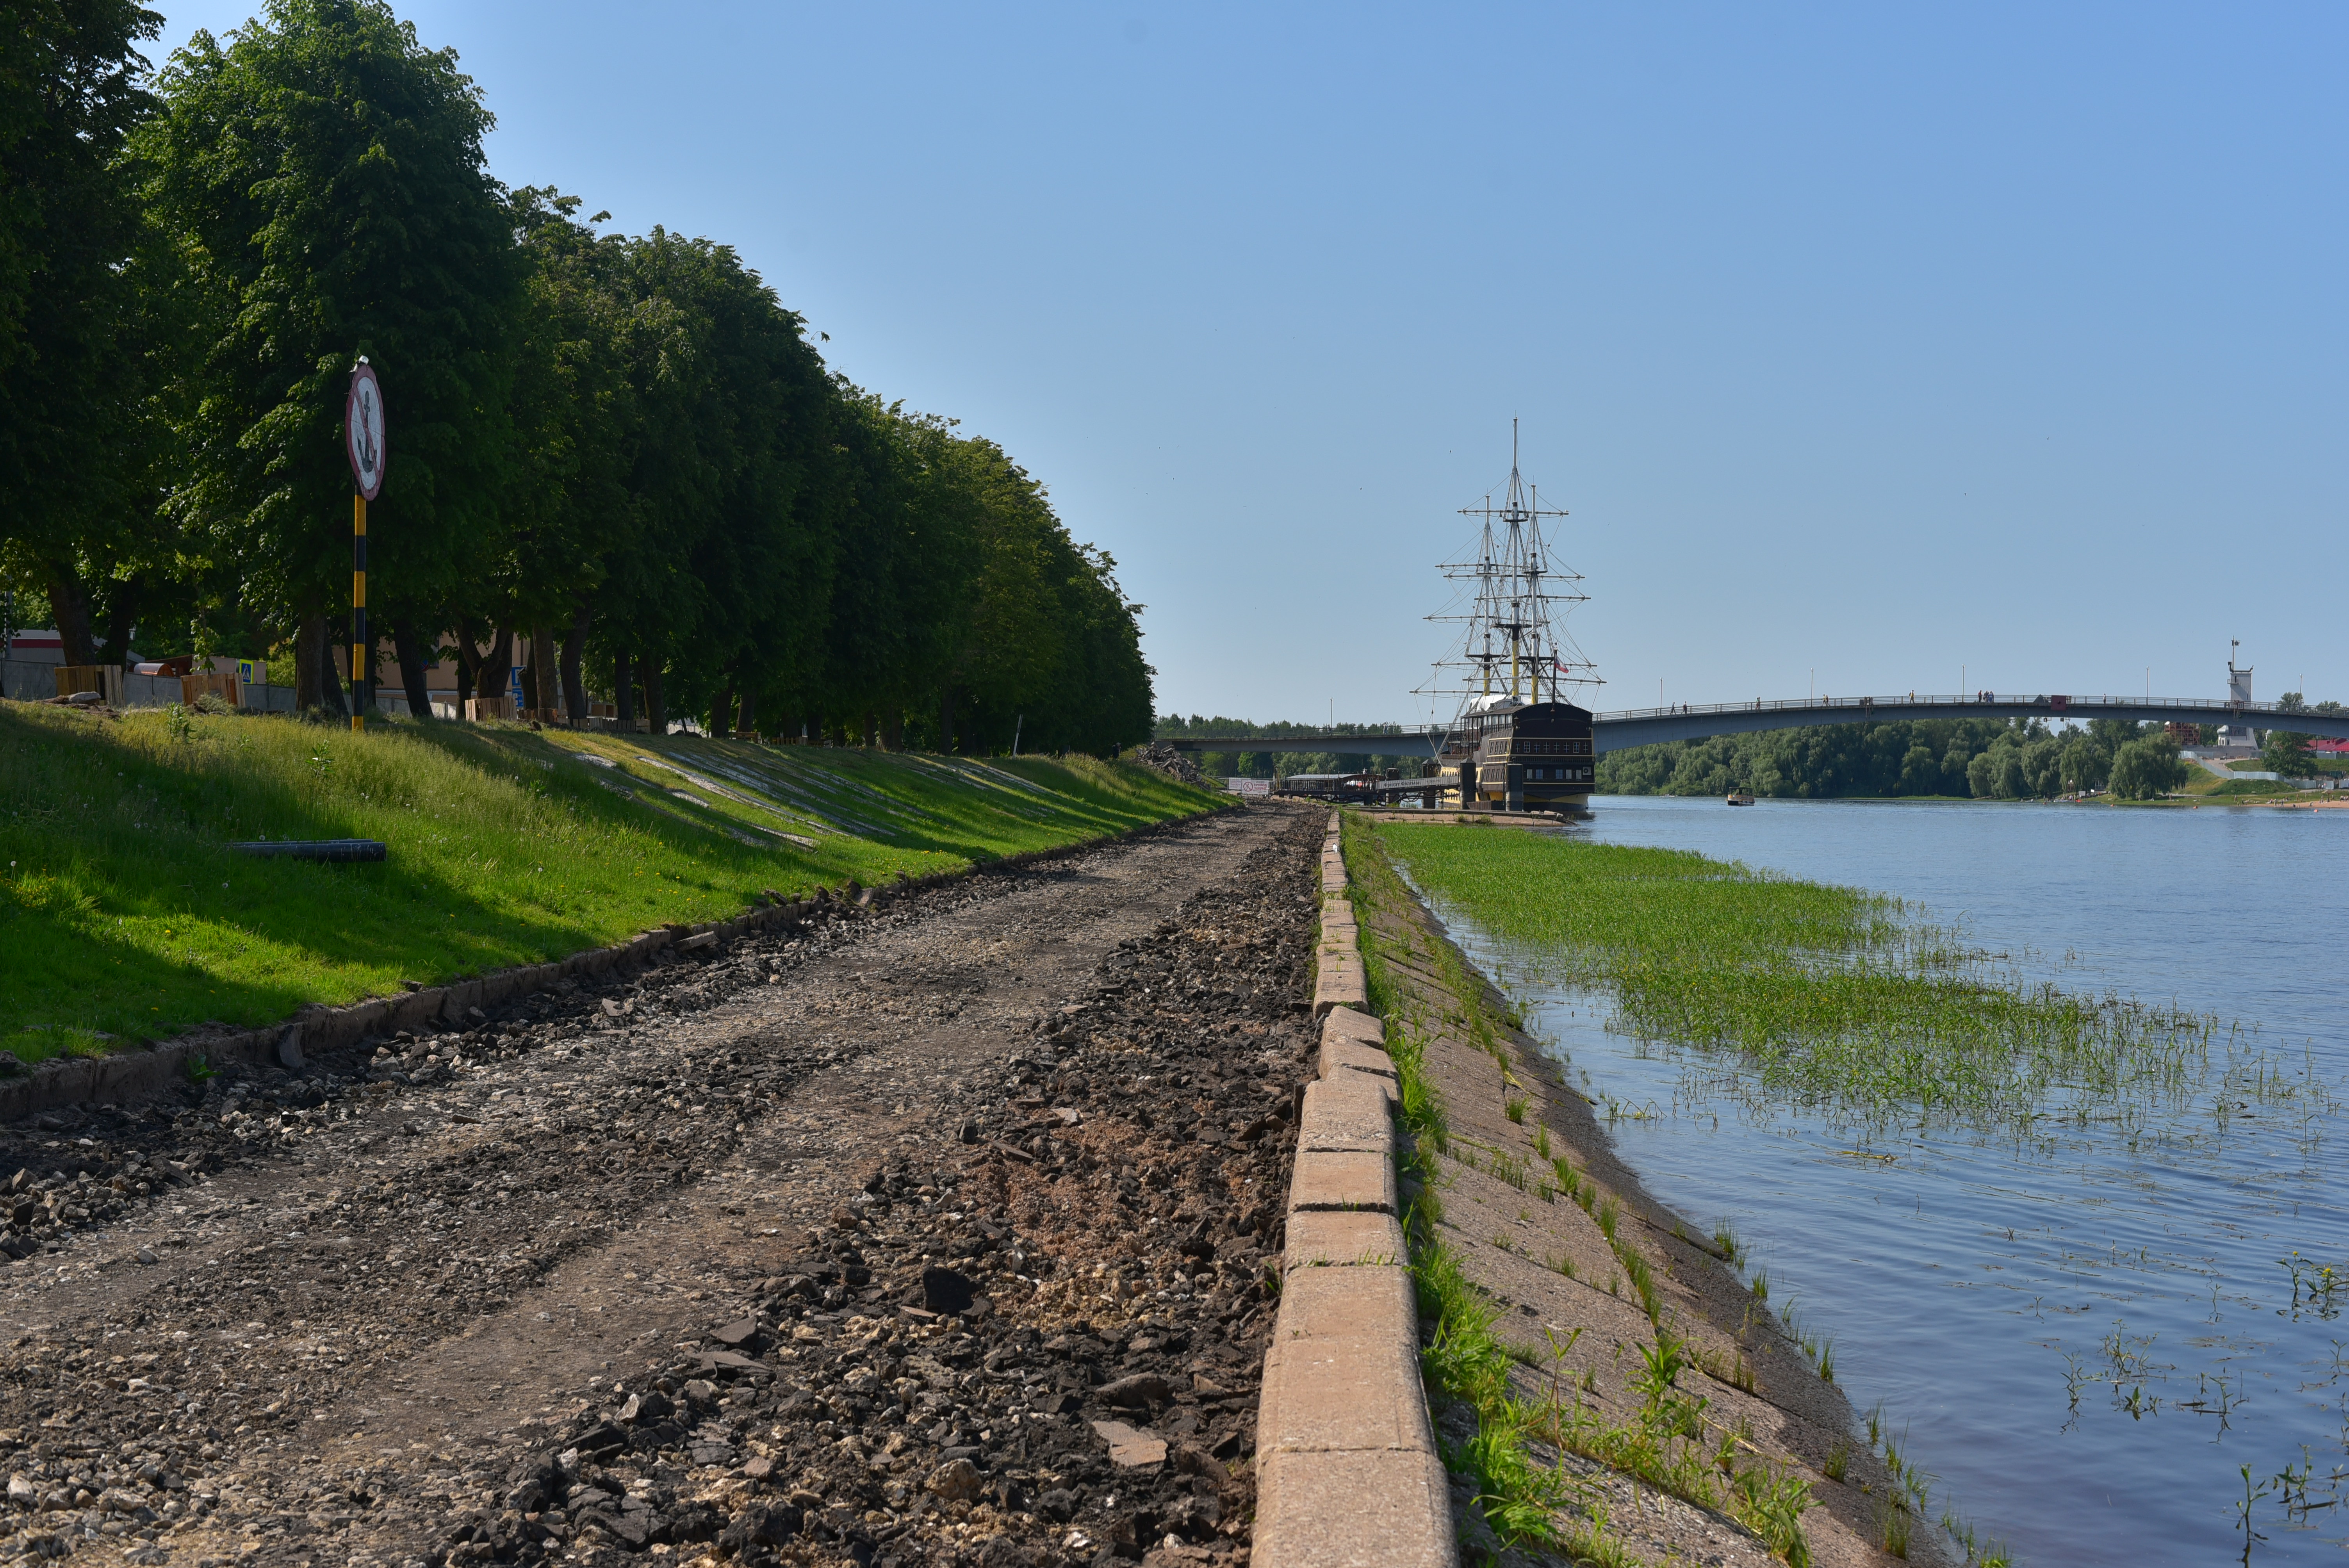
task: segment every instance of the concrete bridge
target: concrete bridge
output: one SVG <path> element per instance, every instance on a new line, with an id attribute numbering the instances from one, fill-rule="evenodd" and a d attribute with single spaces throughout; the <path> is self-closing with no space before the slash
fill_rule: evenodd
<path id="1" fill-rule="evenodd" d="M 2284 713 L 2271 704 L 2237 704 L 2218 700 L 1982 692 L 1969 696 L 1906 695 L 1753 701 L 1746 703 L 1682 705 L 1594 714 L 1594 751 L 1600 754 L 1654 743 L 1816 725 L 1940 718 L 2034 718 L 2083 723 L 2096 718 L 2203 724 L 2288 731 L 2349 740 L 2349 714 Z M 1399 726 L 1380 733 L 1302 732 L 1280 737 L 1226 736 L 1166 738 L 1164 743 L 1186 752 L 1313 752 L 1432 758 L 1444 739 L 1441 727 L 1411 729 Z"/>

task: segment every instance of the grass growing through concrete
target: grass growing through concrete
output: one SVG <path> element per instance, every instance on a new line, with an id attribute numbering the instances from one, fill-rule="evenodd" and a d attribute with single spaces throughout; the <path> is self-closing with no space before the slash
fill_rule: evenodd
<path id="1" fill-rule="evenodd" d="M 1462 1401 L 1476 1412 L 1477 1431 L 1464 1447 L 1444 1454 L 1448 1469 L 1473 1476 L 1485 1520 L 1505 1544 L 1535 1543 L 1600 1568 L 1635 1568 L 1636 1561 L 1606 1532 L 1603 1520 L 1564 1523 L 1559 1517 L 1567 1500 L 1564 1475 L 1534 1462 L 1525 1429 L 1526 1408 L 1508 1391 L 1509 1349 L 1493 1330 L 1499 1312 L 1486 1302 L 1438 1238 L 1443 1213 L 1437 1156 L 1454 1148 L 1441 1095 L 1424 1071 L 1423 1033 L 1430 1022 L 1398 983 L 1371 918 L 1380 908 L 1398 909 L 1410 895 L 1389 864 L 1349 854 L 1349 897 L 1356 912 L 1368 1002 L 1384 1024 L 1387 1049 L 1397 1068 L 1400 1117 L 1406 1138 L 1401 1151 L 1408 1243 L 1425 1341 L 1421 1367 L 1435 1404 Z M 1476 996 L 1464 965 L 1447 948 L 1435 960 L 1458 985 L 1446 987 L 1454 998 Z M 1466 1009 L 1481 1016 L 1483 1008 L 1472 1000 Z"/>
<path id="2" fill-rule="evenodd" d="M 1082 758 L 988 761 L 668 738 L 578 736 L 512 727 L 389 724 L 361 735 L 282 719 L 156 712 L 109 717 L 8 703 L 0 714 L 0 1043 L 22 1061 L 168 1036 L 208 1020 L 260 1026 L 312 1001 L 336 1003 L 581 951 L 660 923 L 733 916 L 769 888 L 789 896 L 855 879 L 866 884 L 1092 839 L 1212 807 L 1216 799 L 1146 769 Z M 235 840 L 374 837 L 389 846 L 387 864 L 341 866 L 247 859 L 227 849 Z"/>
<path id="3" fill-rule="evenodd" d="M 1475 1479 L 1478 1504 L 1504 1545 L 1537 1544 L 1578 1563 L 1626 1568 L 1639 1561 L 1610 1531 L 1603 1500 L 1587 1481 L 1536 1456 L 1537 1444 L 1590 1459 L 1686 1501 L 1738 1520 L 1792 1568 L 1806 1568 L 1811 1560 L 1800 1517 L 1815 1501 L 1802 1478 L 1763 1462 L 1739 1462 L 1742 1435 L 1705 1419 L 1705 1400 L 1681 1393 L 1677 1377 L 1695 1362 L 1692 1347 L 1663 1318 L 1651 1264 L 1619 1233 L 1620 1207 L 1540 1140 L 1548 1170 L 1537 1174 L 1525 1159 L 1454 1135 L 1423 1068 L 1425 1017 L 1397 980 L 1373 916 L 1381 908 L 1399 911 L 1411 895 L 1380 846 L 1350 818 L 1345 826 L 1350 892 L 1356 909 L 1369 1001 L 1384 1020 L 1390 1054 L 1396 1063 L 1404 1130 L 1403 1188 L 1412 1210 L 1407 1231 L 1423 1331 L 1423 1373 L 1436 1403 L 1465 1402 L 1476 1414 L 1475 1436 L 1444 1455 L 1448 1467 Z M 1548 1404 L 1520 1398 L 1510 1387 L 1512 1361 L 1540 1369 L 1539 1354 L 1503 1340 L 1494 1330 L 1503 1313 L 1468 1276 L 1440 1236 L 1439 1153 L 1487 1171 L 1547 1202 L 1564 1193 L 1592 1213 L 1641 1299 L 1656 1337 L 1643 1349 L 1643 1408 L 1624 1423 L 1606 1425 L 1589 1413 L 1578 1383 L 1571 1408 L 1562 1402 L 1563 1379 L 1553 1364 Z M 1444 1021 L 1509 1065 L 1485 986 L 1447 944 L 1428 952 L 1445 994 Z M 1753 1373 L 1741 1358 L 1727 1377 L 1752 1391 Z M 1571 1337 L 1553 1344 L 1553 1362 L 1561 1365 Z"/>
<path id="4" fill-rule="evenodd" d="M 1495 935 L 1537 951 L 1554 980 L 1609 995 L 1617 1028 L 1638 1037 L 1736 1051 L 1757 1067 L 1769 1087 L 1880 1115 L 1920 1109 L 1983 1122 L 2029 1122 L 2059 1089 L 2085 1103 L 2189 1094 L 2208 1066 L 2215 1019 L 2125 998 L 2076 996 L 2049 985 L 2021 985 L 1888 897 L 1773 875 L 1683 851 L 1588 843 L 1554 835 L 1448 825 L 1386 824 L 1374 831 L 1417 882 Z"/>

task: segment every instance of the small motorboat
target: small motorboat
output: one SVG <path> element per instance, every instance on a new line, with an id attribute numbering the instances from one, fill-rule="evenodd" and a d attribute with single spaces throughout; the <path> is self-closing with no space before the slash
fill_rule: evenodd
<path id="1" fill-rule="evenodd" d="M 1733 806 L 1750 806 L 1754 804 L 1755 798 L 1751 792 L 1744 789 L 1732 789 L 1725 798 L 1726 804 Z"/>

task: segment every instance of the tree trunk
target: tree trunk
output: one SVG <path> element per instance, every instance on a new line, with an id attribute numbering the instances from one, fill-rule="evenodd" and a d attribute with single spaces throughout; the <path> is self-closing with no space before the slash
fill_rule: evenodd
<path id="1" fill-rule="evenodd" d="M 882 727 L 882 744 L 889 751 L 899 751 L 903 749 L 904 731 L 904 717 L 902 711 L 893 707 L 884 717 Z"/>
<path id="2" fill-rule="evenodd" d="M 587 717 L 587 702 L 582 669 L 584 645 L 592 616 L 592 610 L 583 603 L 577 611 L 562 649 L 560 669 L 564 706 L 570 725 L 574 728 L 585 728 Z"/>
<path id="3" fill-rule="evenodd" d="M 512 627 L 502 627 L 497 630 L 490 653 L 482 659 L 479 676 L 479 696 L 484 698 L 508 697 L 512 695 L 512 682 L 513 634 Z"/>
<path id="4" fill-rule="evenodd" d="M 657 736 L 667 734 L 667 717 L 663 692 L 662 670 L 657 661 L 647 661 L 644 666 L 643 676 L 647 703 L 647 715 L 650 733 Z"/>
<path id="5" fill-rule="evenodd" d="M 537 710 L 551 710 L 558 706 L 556 676 L 554 665 L 554 647 L 546 627 L 541 624 L 531 628 L 529 634 L 531 651 L 525 686 L 531 707 Z"/>
<path id="6" fill-rule="evenodd" d="M 938 745 L 941 753 L 951 755 L 956 750 L 954 729 L 955 721 L 953 688 L 949 686 L 944 690 L 941 700 Z"/>
<path id="7" fill-rule="evenodd" d="M 462 718 L 465 701 L 481 693 L 481 679 L 483 659 L 480 647 L 479 629 L 471 620 L 460 617 L 456 625 L 455 656 L 458 666 L 458 716 Z"/>
<path id="8" fill-rule="evenodd" d="M 756 688 L 745 688 L 742 693 L 736 719 L 738 732 L 749 734 L 756 732 Z"/>
<path id="9" fill-rule="evenodd" d="M 335 621 L 326 621 L 321 668 L 321 707 L 331 719 L 347 720 L 356 704 L 347 696 L 342 661 L 347 658 L 347 647 L 337 644 Z"/>
<path id="10" fill-rule="evenodd" d="M 411 716 L 426 721 L 433 717 L 427 673 L 426 645 L 415 631 L 412 620 L 403 617 L 392 623 L 392 638 L 402 683 Z"/>
<path id="11" fill-rule="evenodd" d="M 98 663 L 92 635 L 88 596 L 69 566 L 54 568 L 48 579 L 47 591 L 56 628 L 60 635 L 65 664 L 88 666 Z"/>
<path id="12" fill-rule="evenodd" d="M 143 573 L 135 573 L 128 581 L 118 584 L 111 597 L 105 643 L 97 649 L 97 663 L 128 666 L 131 651 L 129 644 L 137 612 L 142 596 Z"/>
<path id="13" fill-rule="evenodd" d="M 709 733 L 714 738 L 723 738 L 730 736 L 733 723 L 734 693 L 730 686 L 720 691 L 713 702 L 709 716 Z"/>
<path id="14" fill-rule="evenodd" d="M 863 741 L 864 748 L 868 750 L 874 749 L 878 741 L 878 722 L 874 713 L 869 710 L 864 715 L 863 727 L 864 735 Z"/>
<path id="15" fill-rule="evenodd" d="M 633 660 L 630 653 L 625 647 L 615 654 L 616 723 L 622 733 L 633 733 L 636 722 L 636 683 Z"/>
<path id="16" fill-rule="evenodd" d="M 324 707 L 321 671 L 326 654 L 327 632 L 326 619 L 322 614 L 304 614 L 298 621 L 295 642 L 295 701 L 297 711 L 309 712 Z"/>

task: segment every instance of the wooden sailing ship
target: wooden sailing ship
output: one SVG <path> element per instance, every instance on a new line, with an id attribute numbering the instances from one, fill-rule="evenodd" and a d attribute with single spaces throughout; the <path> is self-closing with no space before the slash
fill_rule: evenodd
<path id="1" fill-rule="evenodd" d="M 1598 684 L 1595 669 L 1564 632 L 1565 614 L 1587 596 L 1573 589 L 1580 576 L 1554 563 L 1543 524 L 1568 513 L 1540 505 L 1537 488 L 1526 485 L 1518 467 L 1514 426 L 1512 467 L 1501 503 L 1461 509 L 1481 521 L 1474 558 L 1445 563 L 1445 575 L 1462 586 L 1464 609 L 1430 617 L 1465 624 L 1463 636 L 1436 665 L 1436 677 L 1422 693 L 1457 704 L 1436 759 L 1447 802 L 1467 810 L 1582 812 L 1595 783 L 1592 714 L 1568 698 L 1568 689 Z"/>

